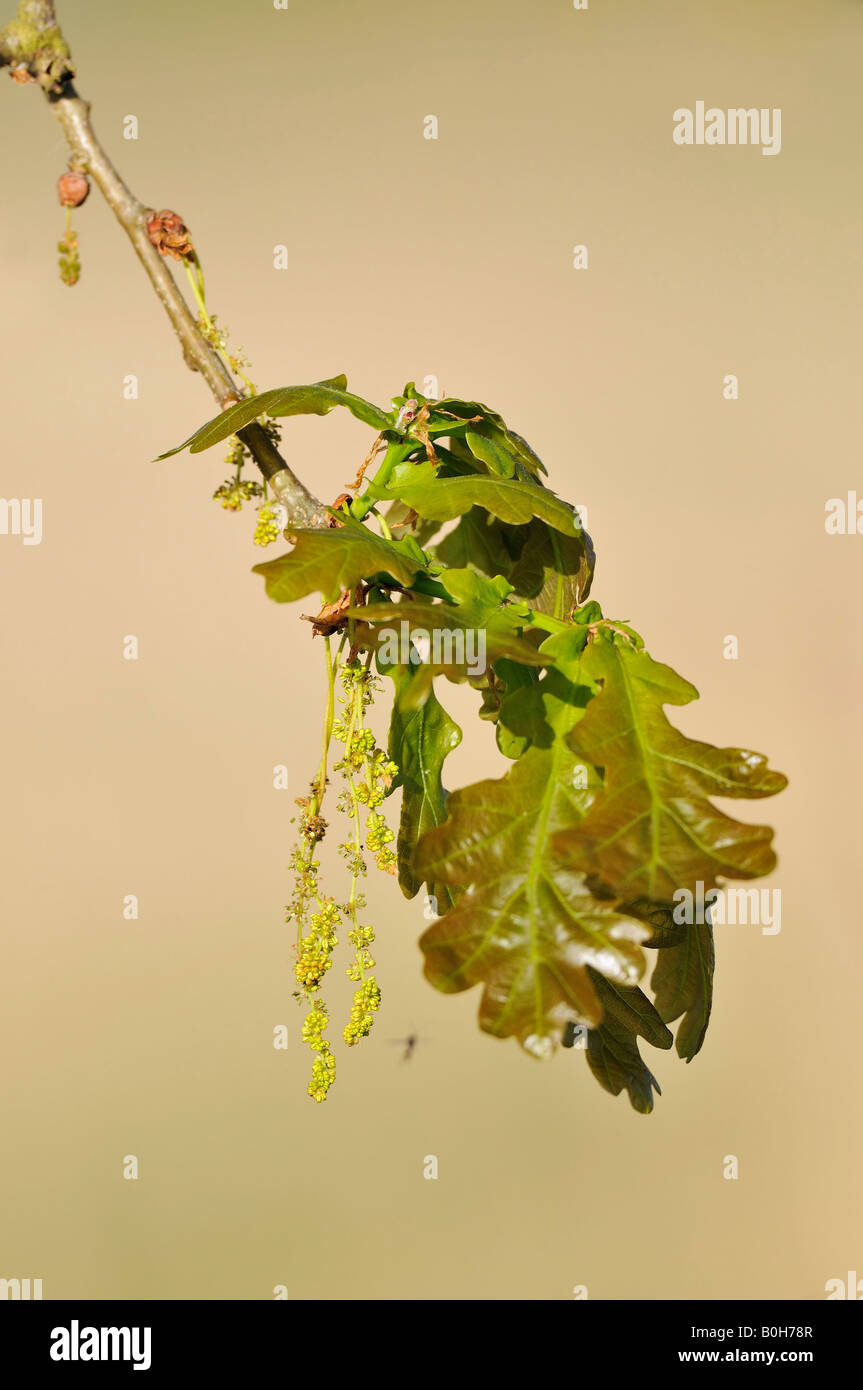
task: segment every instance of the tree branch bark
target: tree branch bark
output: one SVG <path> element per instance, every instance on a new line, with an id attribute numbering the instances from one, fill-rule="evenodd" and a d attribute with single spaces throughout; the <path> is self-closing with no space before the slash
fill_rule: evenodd
<path id="1" fill-rule="evenodd" d="M 146 224 L 153 211 L 134 196 L 117 172 L 99 141 L 91 124 L 89 104 L 80 97 L 73 84 L 74 71 L 69 50 L 57 23 L 52 0 L 21 0 L 17 18 L 0 33 L 0 67 L 7 65 L 17 74 L 40 84 L 64 132 L 75 166 L 92 178 L 130 240 L 178 338 L 187 366 L 201 374 L 222 410 L 242 398 L 245 394 L 202 334 L 188 304 L 175 281 L 163 256 L 148 238 Z M 317 527 L 328 524 L 327 511 L 294 474 L 261 424 L 253 423 L 237 432 L 294 525 Z"/>

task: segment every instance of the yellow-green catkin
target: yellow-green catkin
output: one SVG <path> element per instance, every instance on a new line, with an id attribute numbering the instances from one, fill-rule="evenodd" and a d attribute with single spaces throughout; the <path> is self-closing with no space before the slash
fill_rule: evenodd
<path id="1" fill-rule="evenodd" d="M 369 949 L 375 935 L 372 927 L 362 926 L 348 932 L 348 939 L 355 947 L 355 958 L 345 971 L 348 977 L 359 985 L 353 996 L 350 1018 L 343 1031 L 344 1042 L 349 1046 L 355 1045 L 364 1037 L 368 1036 L 381 1002 L 380 990 L 373 976 L 364 979 L 366 971 L 374 968 L 375 962 Z"/>
<path id="2" fill-rule="evenodd" d="M 79 252 L 79 244 L 77 235 L 72 229 L 67 210 L 67 227 L 65 236 L 57 244 L 57 248 L 60 254 L 59 259 L 59 268 L 61 281 L 68 286 L 73 286 L 78 283 L 81 273 L 81 266 Z"/>
<path id="3" fill-rule="evenodd" d="M 376 966 L 370 950 L 376 936 L 371 926 L 360 924 L 359 917 L 367 905 L 358 885 L 367 871 L 365 853 L 373 854 L 378 867 L 390 873 L 396 872 L 396 855 L 391 847 L 395 837 L 379 809 L 399 769 L 377 745 L 373 732 L 365 726 L 365 714 L 377 687 L 369 668 L 356 660 L 349 660 L 339 672 L 341 713 L 334 719 L 334 668 L 330 663 L 330 699 L 321 767 L 309 795 L 296 801 L 300 808 L 299 841 L 293 853 L 294 891 L 285 919 L 297 923 L 296 998 L 308 1006 L 301 1037 L 313 1054 L 312 1075 L 307 1092 L 318 1104 L 325 1099 L 336 1078 L 336 1060 L 326 1033 L 330 1020 L 328 1006 L 319 992 L 331 967 L 343 919 L 348 927 L 347 938 L 355 953 L 345 972 L 356 985 L 349 1018 L 341 1033 L 345 1044 L 352 1047 L 370 1032 L 381 1003 L 381 992 L 374 976 L 368 973 Z M 338 847 L 347 864 L 350 880 L 350 896 L 342 906 L 322 892 L 318 877 L 320 862 L 315 853 L 328 828 L 320 812 L 326 787 L 330 735 L 343 746 L 333 769 L 341 775 L 343 785 L 336 808 L 349 818 L 350 836 Z"/>
<path id="4" fill-rule="evenodd" d="M 335 765 L 345 784 L 337 805 L 352 820 L 353 836 L 339 847 L 351 871 L 351 894 L 344 911 L 352 924 L 347 936 L 355 950 L 354 959 L 345 972 L 359 986 L 353 997 L 350 1018 L 343 1031 L 343 1040 L 350 1047 L 369 1034 L 381 1002 L 381 992 L 374 977 L 365 975 L 375 964 L 369 949 L 374 937 L 373 928 L 359 925 L 358 914 L 365 906 L 365 899 L 358 891 L 359 878 L 366 873 L 361 812 L 365 813 L 365 849 L 374 856 L 379 869 L 392 873 L 396 872 L 397 860 L 391 846 L 395 836 L 379 809 L 399 769 L 376 744 L 373 732 L 365 726 L 365 712 L 372 702 L 377 686 L 370 669 L 356 661 L 348 663 L 342 674 L 344 712 L 334 727 L 334 736 L 343 746 L 343 756 Z"/>
<path id="5" fill-rule="evenodd" d="M 310 1006 L 300 1035 L 313 1053 L 312 1077 L 308 1085 L 308 1094 L 318 1103 L 323 1101 L 336 1078 L 336 1063 L 328 1039 L 324 1036 L 329 1016 L 326 1004 L 318 995 L 319 988 L 332 963 L 332 953 L 337 944 L 340 913 L 335 903 L 321 893 L 318 879 L 319 861 L 315 856 L 315 848 L 326 832 L 326 823 L 319 813 L 319 789 L 313 786 L 311 796 L 297 799 L 301 810 L 299 843 L 292 856 L 295 883 L 293 897 L 286 910 L 286 921 L 297 923 L 298 938 L 295 975 L 298 986 L 295 996 Z M 310 910 L 317 903 L 317 911 Z"/>
<path id="6" fill-rule="evenodd" d="M 220 500 L 223 509 L 234 511 L 240 511 L 244 502 L 249 501 L 262 494 L 262 486 L 255 481 L 245 480 L 237 475 L 224 481 L 213 493 L 213 500 Z M 228 461 L 236 463 L 236 459 L 229 454 Z"/>
<path id="7" fill-rule="evenodd" d="M 312 1077 L 308 1085 L 308 1095 L 318 1103 L 324 1101 L 331 1086 L 335 1080 L 335 1058 L 331 1050 L 330 1043 L 323 1035 L 329 1021 L 328 1010 L 323 1000 L 316 999 L 304 1022 L 302 1030 L 302 1039 L 315 1053 L 312 1070 Z"/>
<path id="8" fill-rule="evenodd" d="M 279 503 L 270 502 L 260 508 L 257 515 L 257 524 L 253 539 L 253 543 L 260 546 L 266 546 L 277 540 L 281 536 L 288 521 L 287 509 Z"/>
<path id="9" fill-rule="evenodd" d="M 357 661 L 346 665 L 342 674 L 345 712 L 334 725 L 334 737 L 344 745 L 343 758 L 335 764 L 335 771 L 340 771 L 347 785 L 340 798 L 339 808 L 358 820 L 360 806 L 365 810 L 366 847 L 374 856 L 378 868 L 393 875 L 397 870 L 397 856 L 390 847 L 395 839 L 395 833 L 388 827 L 384 815 L 377 809 L 382 803 L 399 769 L 377 745 L 373 732 L 364 726 L 364 717 L 378 687 L 373 675 Z M 341 847 L 349 861 L 357 857 L 358 845 Z M 365 873 L 365 863 L 360 853 L 358 871 Z"/>
<path id="10" fill-rule="evenodd" d="M 339 909 L 334 903 L 324 900 L 319 911 L 311 915 L 309 932 L 302 937 L 295 970 L 297 982 L 303 990 L 315 992 L 332 964 L 332 952 L 338 941 L 336 930 L 340 923 Z"/>

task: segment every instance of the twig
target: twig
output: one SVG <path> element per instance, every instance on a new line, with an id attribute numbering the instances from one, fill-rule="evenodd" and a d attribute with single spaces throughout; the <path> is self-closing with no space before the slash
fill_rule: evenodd
<path id="1" fill-rule="evenodd" d="M 130 240 L 178 338 L 187 366 L 201 374 L 222 410 L 242 398 L 244 393 L 202 334 L 163 257 L 147 236 L 146 224 L 153 211 L 134 196 L 115 169 L 96 136 L 91 123 L 89 104 L 80 97 L 73 84 L 74 71 L 68 47 L 56 20 L 53 0 L 20 0 L 17 19 L 0 32 L 0 67 L 8 65 L 17 79 L 35 81 L 44 89 L 52 110 L 63 128 L 75 165 L 92 178 Z M 256 421 L 237 432 L 295 525 L 318 527 L 329 524 L 326 510 L 290 469 L 264 428 Z"/>

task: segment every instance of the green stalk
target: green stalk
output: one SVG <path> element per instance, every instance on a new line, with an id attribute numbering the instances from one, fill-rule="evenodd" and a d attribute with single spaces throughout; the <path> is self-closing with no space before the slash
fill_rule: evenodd
<path id="1" fill-rule="evenodd" d="M 331 649 L 331 637 L 325 636 L 324 640 L 327 664 L 328 690 L 321 759 L 315 781 L 309 810 L 312 815 L 320 814 L 326 791 L 329 751 L 334 720 L 335 698 L 335 680 L 336 672 Z M 307 871 L 314 857 L 316 846 L 315 842 L 309 842 L 302 864 Z M 299 951 L 303 933 L 303 923 L 298 915 L 297 922 L 297 947 Z M 315 891 L 315 899 L 322 905 L 321 893 Z M 308 991 L 304 991 L 311 1002 L 312 996 Z"/>
<path id="2" fill-rule="evenodd" d="M 327 667 L 328 685 L 327 703 L 324 729 L 322 754 L 317 781 L 316 803 L 318 811 L 325 795 L 328 759 L 334 719 L 335 699 L 335 666 L 332 653 L 330 636 L 324 636 Z"/>
<path id="3" fill-rule="evenodd" d="M 552 634 L 567 631 L 571 628 L 572 624 L 557 619 L 537 611 L 531 610 L 525 621 L 526 625 L 536 627 Z"/>
<path id="4" fill-rule="evenodd" d="M 375 507 L 371 510 L 378 522 L 385 539 L 392 542 L 392 534 L 388 524 L 384 516 Z"/>
<path id="5" fill-rule="evenodd" d="M 371 482 L 377 487 L 386 487 L 394 467 L 403 461 L 418 448 L 416 441 L 406 441 L 401 440 L 388 442 L 383 462 Z M 376 504 L 376 499 L 370 496 L 368 486 L 364 493 L 354 500 L 350 507 L 350 513 L 357 521 L 363 521 Z"/>

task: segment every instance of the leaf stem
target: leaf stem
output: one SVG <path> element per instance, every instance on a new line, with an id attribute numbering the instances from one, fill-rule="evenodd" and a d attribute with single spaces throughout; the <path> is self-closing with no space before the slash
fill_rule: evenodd
<path id="1" fill-rule="evenodd" d="M 535 610 L 530 610 L 529 616 L 525 620 L 526 624 L 554 634 L 570 630 L 572 624 L 556 619 L 551 616 Z"/>
<path id="2" fill-rule="evenodd" d="M 388 442 L 383 462 L 364 492 L 351 503 L 350 512 L 354 518 L 361 521 L 371 512 L 377 499 L 370 495 L 370 487 L 386 487 L 394 467 L 405 460 L 417 447 L 415 441 L 392 440 Z"/>
<path id="3" fill-rule="evenodd" d="M 380 526 L 385 539 L 392 542 L 392 533 L 388 524 L 382 513 L 376 507 L 372 507 L 372 513 L 376 518 Z"/>

